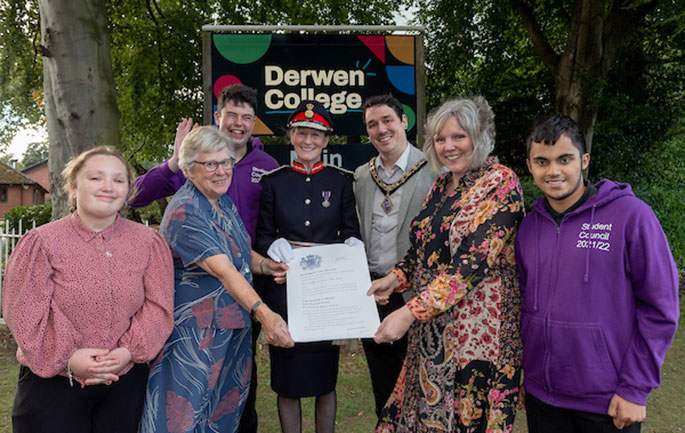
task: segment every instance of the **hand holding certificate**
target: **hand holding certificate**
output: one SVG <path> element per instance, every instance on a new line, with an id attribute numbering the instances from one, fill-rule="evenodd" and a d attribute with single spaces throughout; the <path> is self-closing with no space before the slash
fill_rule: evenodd
<path id="1" fill-rule="evenodd" d="M 295 342 L 307 342 L 351 338 L 372 338 L 380 323 L 374 299 L 366 294 L 371 285 L 364 245 L 349 246 L 344 244 L 332 244 L 319 246 L 294 249 L 295 259 L 289 262 L 287 283 L 288 328 Z"/>

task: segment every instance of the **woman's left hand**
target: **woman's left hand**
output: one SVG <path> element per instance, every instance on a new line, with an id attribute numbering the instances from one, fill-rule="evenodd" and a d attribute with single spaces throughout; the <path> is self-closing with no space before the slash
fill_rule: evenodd
<path id="1" fill-rule="evenodd" d="M 374 335 L 374 341 L 377 343 L 391 343 L 400 339 L 405 335 L 410 325 L 414 322 L 415 318 L 411 311 L 406 305 L 392 313 L 385 318 Z"/>
<path id="2" fill-rule="evenodd" d="M 263 263 L 264 274 L 268 275 L 273 276 L 276 283 L 281 284 L 285 283 L 286 279 L 287 272 L 290 267 L 285 263 L 279 263 L 269 258 L 266 258 Z"/>

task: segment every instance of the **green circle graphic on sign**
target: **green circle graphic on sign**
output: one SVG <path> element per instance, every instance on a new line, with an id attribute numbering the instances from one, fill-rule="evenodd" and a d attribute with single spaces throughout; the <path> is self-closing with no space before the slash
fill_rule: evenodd
<path id="1" fill-rule="evenodd" d="M 262 57 L 267 51 L 271 44 L 271 34 L 260 35 L 250 34 L 214 34 L 213 37 L 214 44 L 218 52 L 225 58 L 233 63 L 242 64 L 246 64 L 254 62 Z"/>
<path id="2" fill-rule="evenodd" d="M 414 111 L 413 111 L 411 107 L 405 104 L 402 104 L 404 113 L 406 115 L 407 119 L 407 131 L 409 131 L 415 126 L 416 120 L 416 115 Z"/>

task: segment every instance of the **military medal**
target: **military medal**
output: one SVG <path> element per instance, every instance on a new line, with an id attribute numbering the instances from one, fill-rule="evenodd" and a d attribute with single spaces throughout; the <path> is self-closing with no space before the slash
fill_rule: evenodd
<path id="1" fill-rule="evenodd" d="M 389 215 L 394 205 L 390 197 L 395 192 L 411 178 L 414 174 L 418 172 L 421 167 L 426 164 L 426 160 L 422 159 L 407 172 L 398 180 L 394 184 L 389 184 L 381 180 L 376 169 L 376 165 L 375 163 L 376 157 L 373 157 L 369 162 L 369 170 L 372 178 L 381 191 L 384 193 L 385 197 L 381 203 L 381 207 L 386 214 Z"/>
<path id="2" fill-rule="evenodd" d="M 331 191 L 323 191 L 322 194 L 323 200 L 322 205 L 325 209 L 326 208 L 330 207 L 330 203 L 329 198 L 330 200 Z"/>

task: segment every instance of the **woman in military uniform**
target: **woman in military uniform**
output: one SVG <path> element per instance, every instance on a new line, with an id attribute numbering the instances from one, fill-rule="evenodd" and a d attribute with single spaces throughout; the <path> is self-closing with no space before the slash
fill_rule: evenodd
<path id="1" fill-rule="evenodd" d="M 298 158 L 289 166 L 283 166 L 263 176 L 261 181 L 263 185 L 255 249 L 281 263 L 294 258 L 292 247 L 315 244 L 346 243 L 352 245 L 359 243 L 360 232 L 355 207 L 352 173 L 334 166 L 324 165 L 321 160 L 322 151 L 327 145 L 332 129 L 332 120 L 321 104 L 315 101 L 303 101 L 288 118 L 288 134 Z M 278 396 L 279 416 L 283 433 L 301 432 L 301 413 L 300 398 L 316 396 L 315 411 L 316 433 L 334 432 L 339 348 L 328 341 L 321 342 L 296 344 L 293 349 L 270 346 L 271 372 L 271 386 Z M 263 298 L 269 307 L 287 319 L 286 285 L 272 282 L 264 288 Z"/>

